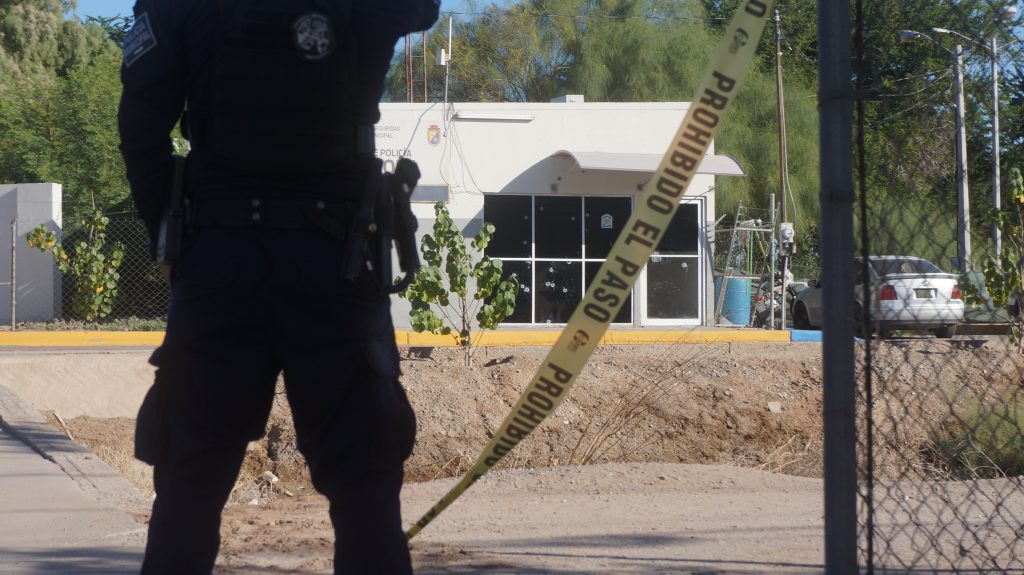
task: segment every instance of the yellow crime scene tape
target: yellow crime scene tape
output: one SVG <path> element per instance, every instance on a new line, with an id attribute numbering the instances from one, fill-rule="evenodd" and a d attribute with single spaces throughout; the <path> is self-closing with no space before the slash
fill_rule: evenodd
<path id="1" fill-rule="evenodd" d="M 689 110 L 651 180 L 644 187 L 640 201 L 587 292 L 525 391 L 466 475 L 406 532 L 410 540 L 496 464 L 558 407 L 631 291 L 633 284 L 667 227 L 710 144 L 754 57 L 759 39 L 768 20 L 772 0 L 743 0 L 718 47 Z"/>

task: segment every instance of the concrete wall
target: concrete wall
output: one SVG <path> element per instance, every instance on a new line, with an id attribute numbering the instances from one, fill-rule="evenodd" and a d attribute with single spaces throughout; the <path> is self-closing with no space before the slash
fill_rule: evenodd
<path id="1" fill-rule="evenodd" d="M 61 185 L 50 183 L 0 185 L 0 247 L 0 283 L 5 284 L 0 286 L 0 325 L 11 323 L 11 298 L 12 260 L 11 245 L 12 239 L 11 222 L 16 221 L 17 237 L 13 239 L 16 250 L 16 265 L 15 269 L 17 286 L 16 321 L 48 321 L 57 317 L 60 307 L 60 279 L 52 255 L 41 252 L 27 245 L 25 237 L 32 229 L 41 224 L 60 234 L 62 223 L 61 201 L 62 197 Z"/>

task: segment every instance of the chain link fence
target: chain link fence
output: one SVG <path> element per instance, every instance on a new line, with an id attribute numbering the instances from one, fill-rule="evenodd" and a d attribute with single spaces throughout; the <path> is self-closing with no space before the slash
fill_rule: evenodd
<path id="1" fill-rule="evenodd" d="M 128 214 L 109 214 L 105 232 L 105 245 L 100 251 L 106 260 L 111 258 L 115 249 L 122 253 L 113 286 L 108 289 L 117 290 L 108 312 L 92 315 L 74 302 L 81 300 L 82 292 L 91 289 L 88 278 L 72 272 L 63 273 L 55 266 L 52 246 L 44 253 L 30 246 L 27 237 L 31 230 L 20 229 L 3 235 L 4 259 L 0 259 L 5 269 L 0 274 L 0 308 L 9 328 L 13 316 L 16 329 L 43 329 L 69 326 L 120 329 L 160 329 L 165 321 L 169 299 L 169 290 L 160 275 L 158 267 L 147 252 L 148 238 L 144 225 L 136 218 Z M 89 238 L 89 229 L 80 225 L 71 225 L 63 229 L 58 241 L 67 251 L 70 258 L 75 258 L 74 247 L 80 243 L 94 244 Z M 10 298 L 13 288 L 19 293 L 17 302 Z"/>
<path id="2" fill-rule="evenodd" d="M 169 288 L 160 275 L 158 266 L 147 251 L 148 241 L 147 231 L 141 221 L 131 216 L 120 215 L 112 216 L 106 231 L 108 240 L 121 244 L 124 254 L 120 268 L 119 293 L 109 318 L 122 320 L 133 318 L 144 320 L 164 320 L 166 317 L 170 294 Z"/>
<path id="3" fill-rule="evenodd" d="M 991 25 L 974 27 L 962 35 L 980 38 L 976 46 L 948 31 L 992 16 L 996 5 L 965 2 L 934 11 L 925 4 L 859 3 L 855 24 L 854 71 L 860 85 L 853 126 L 858 143 L 853 149 L 857 195 L 854 205 L 854 243 L 848 317 L 859 337 L 855 343 L 858 564 L 865 573 L 1024 573 L 1024 363 L 1014 330 L 1017 309 L 1004 284 L 997 284 L 996 265 L 1019 275 L 1019 254 L 996 254 L 990 232 L 995 210 L 992 204 L 992 154 L 987 125 L 992 123 L 991 57 L 983 48 L 999 30 Z M 1021 213 L 1006 212 L 1009 223 Z"/>

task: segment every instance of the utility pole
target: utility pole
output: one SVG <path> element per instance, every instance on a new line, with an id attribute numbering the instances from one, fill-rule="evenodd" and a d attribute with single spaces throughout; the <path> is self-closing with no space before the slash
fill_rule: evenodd
<path id="1" fill-rule="evenodd" d="M 855 193 L 853 185 L 853 103 L 851 53 L 851 0 L 817 0 L 818 64 L 819 90 L 818 95 L 820 155 L 820 208 L 824 315 L 822 352 L 823 380 L 824 498 L 824 571 L 830 575 L 858 575 L 857 450 L 855 355 L 854 350 L 854 323 L 850 309 L 854 249 L 853 208 Z M 858 88 L 863 88 L 863 70 L 857 69 Z"/>
<path id="2" fill-rule="evenodd" d="M 777 102 L 778 109 L 779 167 L 779 187 L 781 194 L 781 222 L 788 222 L 787 212 L 788 176 L 787 164 L 788 166 L 784 99 L 781 40 L 782 38 L 780 12 L 776 9 L 774 14 L 776 66 Z M 781 311 L 781 328 L 786 329 L 786 307 L 785 302 L 787 283 L 788 262 L 789 258 L 788 254 L 782 253 L 782 273 L 781 292 L 783 304 Z M 774 290 L 774 263 L 771 283 Z M 775 205 L 773 200 L 771 208 L 774 214 Z M 774 329 L 774 312 L 772 318 L 772 329 Z M 773 238 L 776 237 L 773 224 Z"/>
<path id="3" fill-rule="evenodd" d="M 448 52 L 445 57 L 444 63 L 445 67 L 444 103 L 447 107 L 448 101 L 449 80 L 450 70 L 450 66 L 452 47 L 452 33 L 453 26 L 452 21 L 452 17 L 449 17 L 448 46 Z"/>
<path id="4" fill-rule="evenodd" d="M 939 27 L 933 27 L 932 31 L 945 34 L 955 35 L 972 43 L 989 52 L 991 59 L 992 97 L 992 130 L 991 134 L 992 146 L 992 194 L 993 206 L 998 212 L 1001 208 L 1001 188 L 999 126 L 999 94 L 998 81 L 999 75 L 998 52 L 998 42 L 996 37 L 992 38 L 989 46 L 976 38 L 958 31 Z M 997 21 L 1013 21 L 1018 13 L 1015 4 L 1008 4 L 997 10 L 995 17 Z M 999 258 L 1001 253 L 1001 230 L 994 222 L 991 230 L 993 245 L 994 257 Z M 909 41 L 912 37 L 901 33 L 901 41 Z"/>
<path id="5" fill-rule="evenodd" d="M 787 221 L 786 179 L 787 169 L 786 171 L 787 157 L 786 148 L 785 117 L 782 62 L 781 37 L 781 25 L 779 12 L 776 8 L 774 12 L 776 67 L 777 106 L 778 112 L 779 170 L 780 191 L 782 195 L 782 209 L 781 213 L 782 221 Z"/>
<path id="6" fill-rule="evenodd" d="M 993 109 L 992 110 L 992 144 L 993 164 L 992 197 L 993 205 L 997 212 L 1001 210 L 1001 185 L 999 123 L 998 52 L 997 38 L 993 37 L 991 41 L 991 64 Z M 991 232 L 993 241 L 994 257 L 998 259 L 1001 255 L 1001 231 L 998 225 L 993 223 Z"/>
<path id="7" fill-rule="evenodd" d="M 409 104 L 413 102 L 412 59 L 411 35 L 407 34 L 405 37 L 404 47 L 405 79 L 405 88 L 406 100 Z"/>
<path id="8" fill-rule="evenodd" d="M 955 69 L 956 132 L 956 169 L 958 216 L 958 270 L 961 274 L 969 271 L 970 267 L 971 248 L 968 181 L 967 176 L 967 149 L 965 119 L 965 105 L 963 85 L 963 52 L 961 44 L 956 44 L 954 53 Z"/>

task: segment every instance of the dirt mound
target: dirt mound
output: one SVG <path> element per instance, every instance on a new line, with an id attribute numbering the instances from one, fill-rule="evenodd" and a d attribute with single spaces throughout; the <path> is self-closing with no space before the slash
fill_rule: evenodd
<path id="1" fill-rule="evenodd" d="M 779 344 L 729 344 L 599 347 L 558 410 L 500 463 L 498 470 L 606 463 L 648 462 L 734 465 L 799 476 L 821 477 L 822 411 L 821 345 L 805 343 Z M 1006 348 L 1003 339 L 943 340 L 925 338 L 872 342 L 875 426 L 884 434 L 902 421 L 901 433 L 879 441 L 875 464 L 881 477 L 915 477 L 939 471 L 933 458 L 934 432 L 951 413 L 969 411 L 975 401 L 1006 389 L 1017 389 L 1024 376 L 1024 360 Z M 469 468 L 528 383 L 548 349 L 532 347 L 482 348 L 472 367 L 466 367 L 458 350 L 447 348 L 415 348 L 403 350 L 402 379 L 418 416 L 417 448 L 407 463 L 407 481 L 416 482 L 460 475 Z M 251 445 L 235 499 L 248 502 L 273 492 L 259 477 L 267 470 L 281 478 L 277 490 L 308 487 L 308 474 L 297 450 L 290 411 L 283 393 L 277 395 L 265 439 Z M 131 459 L 134 420 L 79 417 L 65 421 L 71 433 L 146 492 L 151 491 L 147 469 Z M 858 344 L 857 382 L 864 382 L 862 363 L 865 345 Z M 858 394 L 862 411 L 865 396 Z"/>
<path id="2" fill-rule="evenodd" d="M 608 463 L 644 462 L 730 464 L 806 476 L 820 476 L 821 396 L 820 346 L 812 344 L 689 344 L 668 346 L 605 346 L 596 351 L 559 409 L 497 467 L 505 469 Z M 407 480 L 414 482 L 459 475 L 471 465 L 526 386 L 547 348 L 483 348 L 472 367 L 465 367 L 458 351 L 450 348 L 410 349 L 403 352 L 403 381 L 418 417 L 417 447 L 407 464 Z M 278 394 L 264 440 L 251 445 L 235 499 L 250 501 L 259 490 L 261 473 L 272 471 L 290 491 L 308 484 L 308 475 L 296 447 L 290 411 L 283 393 Z M 133 419 L 79 417 L 65 421 L 74 437 L 119 469 L 134 468 L 126 475 L 145 492 L 152 491 L 147 477 L 131 463 Z"/>

